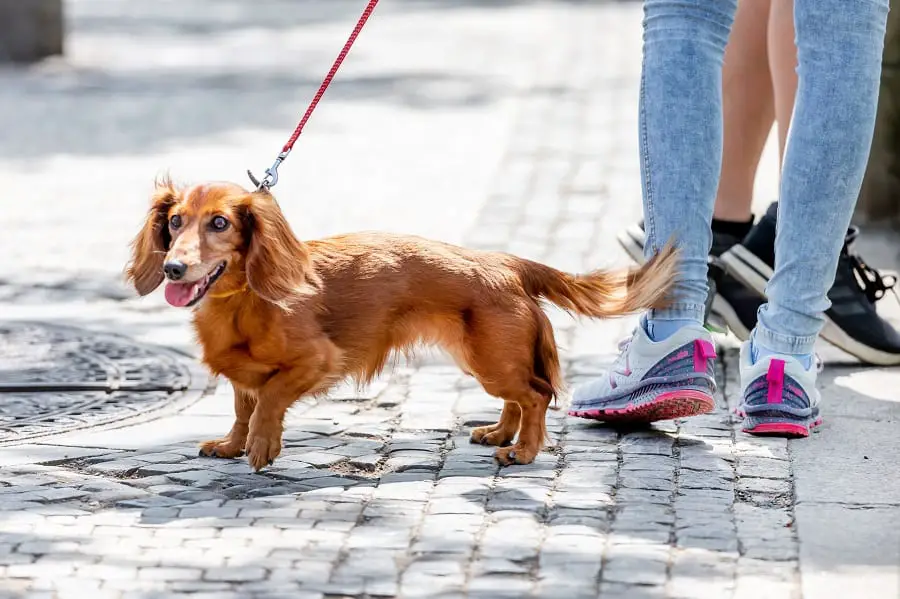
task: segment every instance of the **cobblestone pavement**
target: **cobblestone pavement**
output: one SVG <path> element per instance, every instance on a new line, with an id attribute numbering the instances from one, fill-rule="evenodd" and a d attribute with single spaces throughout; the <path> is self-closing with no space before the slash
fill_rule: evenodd
<path id="1" fill-rule="evenodd" d="M 182 415 L 119 431 L 60 436 L 44 444 L 0 449 L 0 597 L 243 597 L 340 598 L 348 597 L 773 598 L 826 597 L 801 570 L 802 551 L 813 568 L 857 571 L 871 555 L 848 535 L 846 541 L 861 553 L 829 562 L 802 548 L 796 523 L 799 509 L 818 515 L 820 478 L 793 471 L 794 444 L 741 436 L 729 414 L 738 392 L 730 361 L 722 362 L 717 410 L 710 415 L 642 430 L 614 430 L 549 412 L 550 447 L 531 465 L 498 469 L 489 448 L 468 444 L 468 428 L 498 418 L 499 404 L 440 358 L 426 354 L 363 390 L 340 389 L 328 401 L 303 403 L 290 413 L 283 454 L 272 467 L 254 475 L 245 462 L 197 458 L 196 442 L 227 430 L 232 395 L 226 385 Z M 284 171 L 276 191 L 301 236 L 371 227 L 419 233 L 481 247 L 503 249 L 572 270 L 625 262 L 613 234 L 639 217 L 636 130 L 640 32 L 638 3 L 568 2 L 397 1 L 380 7 Z M 0 119 L 20 135 L 0 141 L 0 178 L 12 188 L 0 206 L 20 226 L 0 240 L 0 250 L 14 268 L 0 276 L 0 313 L 6 317 L 55 319 L 194 351 L 184 313 L 164 306 L 158 297 L 132 300 L 117 278 L 153 173 L 170 165 L 183 176 L 223 178 L 267 162 L 355 17 L 359 2 L 332 0 L 297 2 L 160 2 L 123 11 L 114 0 L 73 1 L 72 64 L 0 75 Z M 568 378 L 573 383 L 601 372 L 634 321 L 576 322 L 553 311 Z M 865 573 L 882 575 L 891 559 L 891 530 L 897 530 L 895 485 L 885 478 L 881 490 L 859 502 L 856 514 L 880 514 L 879 560 Z M 874 576 L 857 581 L 843 596 L 892 597 Z M 71 112 L 53 96 L 58 87 L 83 103 L 84 116 L 65 128 Z M 10 121 L 17 110 L 39 120 L 38 133 L 64 131 L 58 136 L 30 135 Z M 17 177 L 28 167 L 47 177 Z M 811 500 L 797 507 L 797 489 Z"/>
<path id="2" fill-rule="evenodd" d="M 244 461 L 197 458 L 195 446 L 181 444 L 131 452 L 115 452 L 53 464 L 6 469 L 0 477 L 1 564 L 6 586 L 24 591 L 63 591 L 78 595 L 155 597 L 157 592 L 208 592 L 211 597 L 289 596 L 518 597 L 707 597 L 794 597 L 797 573 L 789 469 L 784 442 L 737 442 L 724 405 L 714 414 L 682 424 L 622 433 L 550 415 L 551 447 L 532 465 L 498 469 L 490 448 L 469 444 L 466 428 L 497 416 L 485 394 L 451 367 L 436 365 L 398 371 L 386 387 L 372 394 L 310 406 L 294 414 L 285 434 L 285 454 L 261 474 L 252 474 Z"/>

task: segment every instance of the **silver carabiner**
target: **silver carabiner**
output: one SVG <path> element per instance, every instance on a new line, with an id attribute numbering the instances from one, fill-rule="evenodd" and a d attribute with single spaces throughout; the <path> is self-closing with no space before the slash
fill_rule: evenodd
<path id="1" fill-rule="evenodd" d="M 276 185 L 278 181 L 278 169 L 281 163 L 287 158 L 289 151 L 282 151 L 271 166 L 265 170 L 265 176 L 259 181 L 248 168 L 247 173 L 250 179 L 257 189 L 257 191 L 268 190 Z"/>

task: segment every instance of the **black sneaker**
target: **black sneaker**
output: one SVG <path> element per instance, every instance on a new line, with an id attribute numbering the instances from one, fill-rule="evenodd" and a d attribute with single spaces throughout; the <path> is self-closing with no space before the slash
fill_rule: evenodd
<path id="1" fill-rule="evenodd" d="M 746 341 L 756 323 L 757 311 L 764 301 L 759 295 L 728 274 L 719 261 L 720 256 L 742 240 L 738 237 L 722 233 L 714 232 L 710 258 L 709 278 L 711 303 L 707 303 L 707 321 L 710 326 L 722 329 L 727 328 L 742 341 Z M 641 265 L 645 261 L 643 252 L 646 238 L 642 223 L 637 223 L 619 234 L 618 241 L 632 259 Z"/>
<path id="2" fill-rule="evenodd" d="M 852 252 L 852 245 L 859 233 L 857 227 L 850 227 L 837 266 L 835 282 L 828 294 L 833 306 L 825 313 L 826 322 L 821 332 L 822 338 L 865 363 L 880 365 L 900 365 L 900 334 L 886 321 L 878 315 L 874 304 L 896 285 L 896 277 L 882 274 L 865 264 L 863 260 Z M 728 274 L 764 297 L 767 283 L 773 273 L 777 202 L 768 210 L 743 241 L 722 254 L 720 259 Z"/>

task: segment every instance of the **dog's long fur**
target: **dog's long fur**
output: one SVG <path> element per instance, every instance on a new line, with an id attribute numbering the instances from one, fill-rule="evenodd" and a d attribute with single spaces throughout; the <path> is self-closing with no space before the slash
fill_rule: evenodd
<path id="1" fill-rule="evenodd" d="M 195 307 L 194 324 L 203 349 L 203 361 L 214 372 L 229 378 L 235 390 L 236 422 L 227 437 L 201 445 L 205 454 L 231 458 L 246 450 L 251 464 L 257 471 L 280 454 L 283 416 L 290 405 L 305 395 L 322 393 L 347 376 L 364 384 L 382 371 L 392 353 L 423 343 L 441 346 L 490 393 L 506 402 L 498 424 L 473 430 L 472 440 L 504 447 L 518 434 L 517 444 L 496 451 L 501 463 L 531 463 L 545 440 L 545 413 L 552 398 L 558 396 L 564 387 L 552 326 L 539 305 L 543 299 L 573 313 L 590 317 L 613 317 L 663 305 L 677 269 L 677 252 L 668 246 L 641 268 L 574 275 L 508 254 L 472 250 L 422 238 L 381 233 L 356 233 L 307 242 L 298 241 L 272 196 L 223 182 L 180 188 L 164 180 L 158 184 L 146 222 L 135 239 L 127 276 L 141 295 L 149 294 L 164 281 L 163 264 L 174 258 L 189 266 L 185 281 L 199 281 L 225 261 L 225 271 Z M 209 222 L 217 214 L 231 223 L 225 231 L 212 231 Z M 184 224 L 174 231 L 167 224 L 176 212 Z"/>

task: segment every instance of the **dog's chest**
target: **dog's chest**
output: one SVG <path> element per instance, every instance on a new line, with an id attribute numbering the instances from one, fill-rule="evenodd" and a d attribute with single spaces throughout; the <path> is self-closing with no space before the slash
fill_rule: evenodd
<path id="1" fill-rule="evenodd" d="M 203 361 L 214 371 L 241 385 L 252 388 L 261 385 L 272 373 L 280 368 L 285 352 L 283 335 L 278 330 L 271 327 L 243 330 L 239 327 L 224 324 L 216 327 L 199 327 L 198 336 L 203 348 Z"/>

